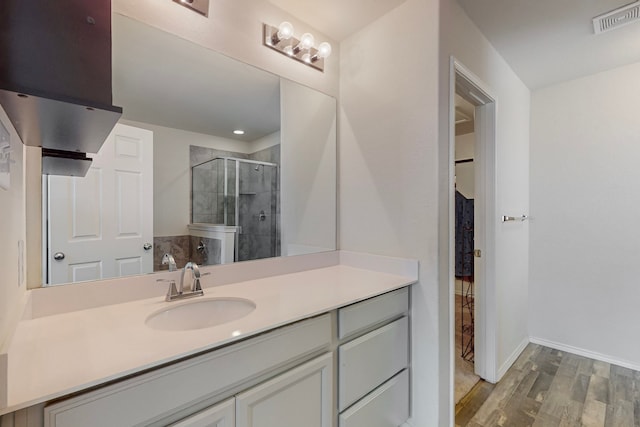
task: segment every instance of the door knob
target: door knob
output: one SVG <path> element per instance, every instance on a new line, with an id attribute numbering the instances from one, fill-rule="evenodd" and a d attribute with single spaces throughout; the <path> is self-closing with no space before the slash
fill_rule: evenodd
<path id="1" fill-rule="evenodd" d="M 143 249 L 148 251 L 149 250 L 154 246 L 150 243 L 146 243 L 143 245 Z"/>
<path id="2" fill-rule="evenodd" d="M 65 254 L 61 252 L 56 252 L 53 256 L 54 260 L 59 261 L 63 260 L 65 258 Z"/>

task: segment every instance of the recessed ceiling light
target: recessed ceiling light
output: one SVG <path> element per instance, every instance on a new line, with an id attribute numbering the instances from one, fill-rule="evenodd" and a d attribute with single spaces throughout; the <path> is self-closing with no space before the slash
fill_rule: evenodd
<path id="1" fill-rule="evenodd" d="M 237 135 L 244 135 L 245 132 L 243 130 L 237 129 L 238 130 L 234 130 L 233 133 Z"/>

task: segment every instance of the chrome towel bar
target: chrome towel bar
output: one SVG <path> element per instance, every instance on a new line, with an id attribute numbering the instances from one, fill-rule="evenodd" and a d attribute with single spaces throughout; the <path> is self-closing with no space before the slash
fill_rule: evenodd
<path id="1" fill-rule="evenodd" d="M 515 221 L 524 221 L 529 219 L 529 217 L 528 216 L 523 214 L 524 215 L 522 215 L 518 217 L 507 216 L 503 215 L 501 218 L 502 222 Z"/>

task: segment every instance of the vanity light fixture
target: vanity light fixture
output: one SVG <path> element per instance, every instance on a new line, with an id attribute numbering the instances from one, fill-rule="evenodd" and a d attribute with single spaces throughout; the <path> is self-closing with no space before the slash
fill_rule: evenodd
<path id="1" fill-rule="evenodd" d="M 279 26 L 277 31 L 273 32 L 270 42 L 272 45 L 276 45 L 284 40 L 289 40 L 293 35 L 293 26 L 289 22 L 283 21 Z"/>
<path id="2" fill-rule="evenodd" d="M 210 0 L 172 0 L 175 2 L 196 12 L 208 18 L 209 4 Z"/>
<path id="3" fill-rule="evenodd" d="M 293 34 L 293 25 L 286 21 L 281 23 L 278 27 L 274 27 L 267 24 L 263 24 L 263 44 L 268 47 L 319 70 L 324 72 L 324 60 L 332 53 L 331 45 L 327 42 L 322 42 L 316 49 L 314 36 L 309 33 L 304 33 L 298 40 Z"/>

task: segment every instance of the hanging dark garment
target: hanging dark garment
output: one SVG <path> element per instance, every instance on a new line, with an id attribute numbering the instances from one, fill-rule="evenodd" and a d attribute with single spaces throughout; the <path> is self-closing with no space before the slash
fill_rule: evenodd
<path id="1" fill-rule="evenodd" d="M 474 247 L 474 200 L 465 198 L 462 194 L 456 191 L 455 196 L 455 277 L 468 277 L 472 278 L 474 273 L 474 259 L 473 255 Z"/>

